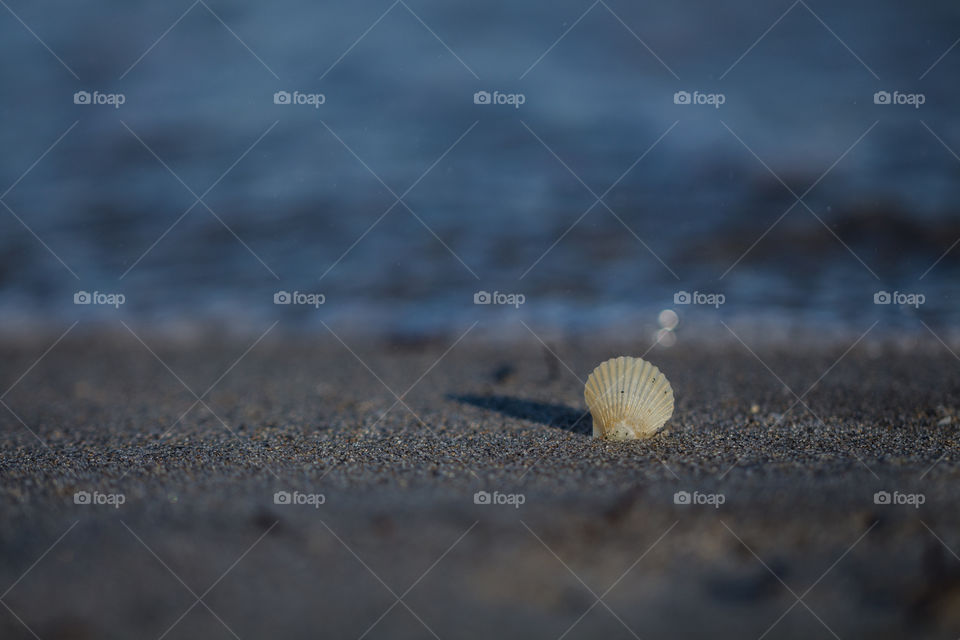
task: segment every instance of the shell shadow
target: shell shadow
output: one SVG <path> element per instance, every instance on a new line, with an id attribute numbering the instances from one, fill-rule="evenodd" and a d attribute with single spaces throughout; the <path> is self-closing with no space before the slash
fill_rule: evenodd
<path id="1" fill-rule="evenodd" d="M 447 398 L 485 409 L 496 411 L 509 417 L 536 422 L 552 427 L 586 435 L 592 434 L 592 419 L 589 413 L 563 405 L 547 403 L 508 396 L 498 395 L 451 395 Z"/>

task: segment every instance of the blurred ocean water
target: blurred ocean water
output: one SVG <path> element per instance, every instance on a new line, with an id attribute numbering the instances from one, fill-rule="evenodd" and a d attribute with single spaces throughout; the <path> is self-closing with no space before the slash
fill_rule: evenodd
<path id="1" fill-rule="evenodd" d="M 826 2 L 535 3 L 343 2 L 50 3 L 10 0 L 0 16 L 0 252 L 0 312 L 7 327 L 131 318 L 160 325 L 207 320 L 256 325 L 279 317 L 308 327 L 323 321 L 394 331 L 426 332 L 464 327 L 474 321 L 552 325 L 575 330 L 640 322 L 669 307 L 692 319 L 739 317 L 863 329 L 876 319 L 893 329 L 956 325 L 960 226 L 960 123 L 955 116 L 960 102 L 960 7 L 956 3 Z M 122 307 L 74 304 L 77 291 L 124 294 Z M 323 293 L 323 306 L 273 304 L 278 291 Z M 473 304 L 480 291 L 522 294 L 521 306 Z M 683 304 L 683 293 L 706 295 L 722 294 L 723 305 Z"/>

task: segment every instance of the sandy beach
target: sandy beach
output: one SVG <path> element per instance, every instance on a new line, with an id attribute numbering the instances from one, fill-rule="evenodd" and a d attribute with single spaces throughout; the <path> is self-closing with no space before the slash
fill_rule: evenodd
<path id="1" fill-rule="evenodd" d="M 845 354 L 851 343 L 811 344 L 800 350 L 737 341 L 658 348 L 649 354 L 672 381 L 678 402 L 667 432 L 648 442 L 609 443 L 592 439 L 580 382 L 603 358 L 637 351 L 636 345 L 575 339 L 495 341 L 473 336 L 371 341 L 341 335 L 269 336 L 251 348 L 257 337 L 185 341 L 129 332 L 68 336 L 30 369 L 51 340 L 7 342 L 2 348 L 4 395 L 0 551 L 3 638 L 424 638 L 956 637 L 960 630 L 960 518 L 957 506 L 957 362 L 933 339 L 905 346 L 868 338 Z M 877 504 L 875 493 L 888 492 L 891 504 Z"/>
<path id="2" fill-rule="evenodd" d="M 56 3 L 0 0 L 0 404 L 0 640 L 544 639 L 960 639 L 960 179 L 960 4 L 810 0 L 635 3 L 626 0 L 458 3 L 438 0 Z M 623 355 L 644 357 L 666 374 L 676 400 L 673 415 L 654 439 L 615 442 L 594 438 L 583 385 L 596 366 Z M 661 387 L 641 397 L 670 404 Z"/>

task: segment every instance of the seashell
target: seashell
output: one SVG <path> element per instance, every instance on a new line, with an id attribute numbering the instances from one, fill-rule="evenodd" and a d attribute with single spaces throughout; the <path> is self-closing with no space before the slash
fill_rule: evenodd
<path id="1" fill-rule="evenodd" d="M 621 356 L 604 362 L 597 366 L 587 380 L 584 395 L 593 419 L 593 437 L 621 440 L 653 437 L 672 415 L 674 407 L 674 397 L 672 387 L 664 374 L 655 366 L 641 358 L 625 357 Z"/>

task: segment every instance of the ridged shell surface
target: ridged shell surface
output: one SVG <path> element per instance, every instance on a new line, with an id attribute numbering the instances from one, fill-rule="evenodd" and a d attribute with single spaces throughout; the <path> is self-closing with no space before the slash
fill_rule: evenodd
<path id="1" fill-rule="evenodd" d="M 665 375 L 655 366 L 640 358 L 622 356 L 601 363 L 588 378 L 585 389 L 585 399 L 593 418 L 593 437 L 621 440 L 653 437 L 672 415 L 674 407 L 673 390 Z"/>

